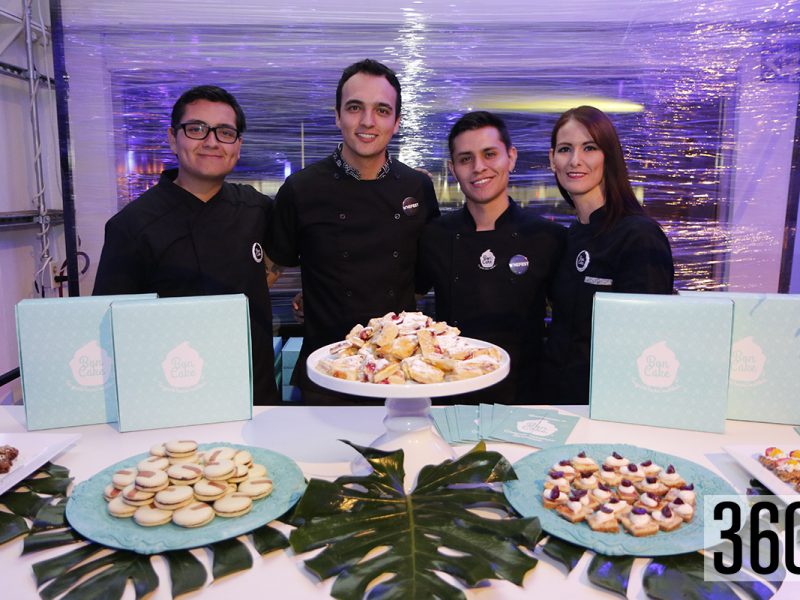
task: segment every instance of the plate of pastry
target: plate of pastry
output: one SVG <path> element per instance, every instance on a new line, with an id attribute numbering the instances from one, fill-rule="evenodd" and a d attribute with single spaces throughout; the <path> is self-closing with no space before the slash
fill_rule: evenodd
<path id="1" fill-rule="evenodd" d="M 298 465 L 286 456 L 263 448 L 216 442 L 200 444 L 192 440 L 173 440 L 155 445 L 147 452 L 133 456 L 110 466 L 76 486 L 67 503 L 66 518 L 73 528 L 88 539 L 106 546 L 148 554 L 204 546 L 250 532 L 284 514 L 299 500 L 306 487 L 305 479 Z"/>
<path id="2" fill-rule="evenodd" d="M 509 372 L 510 359 L 506 351 L 491 343 L 460 336 L 460 330 L 442 321 L 438 322 L 420 312 L 392 312 L 369 320 L 366 325 L 356 324 L 342 341 L 317 349 L 307 359 L 307 371 L 310 379 L 319 385 L 338 392 L 374 397 L 437 397 L 463 393 L 487 387 L 502 380 Z"/>
<path id="3" fill-rule="evenodd" d="M 800 496 L 800 449 L 790 448 L 768 447 L 761 445 L 744 444 L 726 446 L 722 448 L 741 466 L 777 496 Z"/>
<path id="4" fill-rule="evenodd" d="M 594 551 L 607 555 L 652 556 L 669 555 L 699 550 L 704 547 L 703 511 L 705 497 L 712 495 L 736 495 L 735 490 L 719 476 L 694 462 L 668 454 L 626 444 L 574 444 L 545 449 L 527 456 L 513 466 L 519 479 L 504 483 L 504 491 L 512 506 L 525 517 L 537 516 L 545 532 Z"/>
<path id="5" fill-rule="evenodd" d="M 40 467 L 57 456 L 80 439 L 80 434 L 22 433 L 0 433 L 0 494 L 4 493 L 32 474 Z"/>

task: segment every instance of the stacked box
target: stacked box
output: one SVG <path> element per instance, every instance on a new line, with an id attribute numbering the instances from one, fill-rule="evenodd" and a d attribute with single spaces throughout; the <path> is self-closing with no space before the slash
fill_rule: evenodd
<path id="1" fill-rule="evenodd" d="M 680 292 L 687 297 L 725 298 L 733 301 L 734 307 L 730 377 L 727 416 L 731 419 L 792 424 L 800 424 L 800 404 L 797 392 L 797 377 L 800 367 L 800 295 L 730 292 Z"/>
<path id="2" fill-rule="evenodd" d="M 16 305 L 16 319 L 20 369 L 27 426 L 29 430 L 115 422 L 118 416 L 114 369 L 110 309 L 111 302 L 122 299 L 155 298 L 155 294 L 37 299 L 23 300 Z"/>
<path id="3" fill-rule="evenodd" d="M 283 346 L 282 353 L 282 397 L 284 401 L 298 401 L 300 397 L 299 389 L 291 385 L 291 378 L 301 350 L 303 338 L 295 337 L 288 339 Z"/>
<path id="4" fill-rule="evenodd" d="M 111 303 L 111 315 L 120 431 L 126 431 L 250 419 L 252 412 L 252 386 L 248 298 L 240 293 L 232 295 L 171 298 L 147 301 L 121 301 Z"/>
<path id="5" fill-rule="evenodd" d="M 722 433 L 726 416 L 733 312 L 733 303 L 728 299 L 721 298 L 607 293 L 598 292 L 594 300 L 591 365 L 590 416 L 595 419 Z"/>
<path id="6" fill-rule="evenodd" d="M 274 372 L 277 389 L 280 389 L 282 380 L 282 356 L 281 351 L 283 342 L 281 337 L 273 337 Z"/>

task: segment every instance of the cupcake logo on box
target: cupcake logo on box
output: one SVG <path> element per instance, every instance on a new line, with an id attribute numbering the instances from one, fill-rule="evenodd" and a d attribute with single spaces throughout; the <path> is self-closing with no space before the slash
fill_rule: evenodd
<path id="1" fill-rule="evenodd" d="M 203 359 L 195 349 L 191 347 L 188 341 L 184 341 L 169 352 L 161 365 L 166 381 L 171 388 L 186 390 L 197 387 L 201 380 L 204 363 Z"/>
<path id="2" fill-rule="evenodd" d="M 649 388 L 664 390 L 672 387 L 676 380 L 680 364 L 674 352 L 670 349 L 665 341 L 660 341 L 645 349 L 637 359 L 637 365 L 640 381 Z"/>
<path id="3" fill-rule="evenodd" d="M 72 375 L 77 385 L 83 388 L 93 388 L 105 386 L 111 373 L 112 365 L 111 357 L 100 346 L 97 340 L 92 340 L 75 351 L 69 364 Z"/>
<path id="4" fill-rule="evenodd" d="M 748 336 L 739 340 L 732 345 L 731 352 L 731 358 L 730 379 L 735 382 L 740 383 L 754 383 L 760 380 L 763 374 L 766 358 L 759 344 L 755 342 L 752 336 Z"/>

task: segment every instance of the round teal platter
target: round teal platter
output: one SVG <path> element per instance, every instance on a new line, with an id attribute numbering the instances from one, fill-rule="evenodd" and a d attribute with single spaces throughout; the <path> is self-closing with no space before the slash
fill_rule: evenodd
<path id="1" fill-rule="evenodd" d="M 694 462 L 669 454 L 625 444 L 574 444 L 549 448 L 530 454 L 513 465 L 518 479 L 504 483 L 504 493 L 514 508 L 525 517 L 538 517 L 544 532 L 602 554 L 616 556 L 663 556 L 695 551 L 704 548 L 704 525 L 703 521 L 705 496 L 720 495 L 732 496 L 737 494 L 733 487 L 719 476 Z M 686 482 L 694 484 L 697 500 L 696 510 L 692 521 L 671 532 L 660 532 L 652 536 L 636 537 L 622 531 L 620 526 L 620 533 L 602 533 L 593 531 L 586 523 L 573 524 L 562 518 L 554 510 L 546 509 L 542 501 L 543 483 L 551 467 L 561 460 L 572 458 L 583 450 L 600 465 L 615 451 L 630 460 L 639 463 L 649 459 L 665 469 L 671 463 Z M 744 503 L 740 501 L 745 514 L 746 510 Z"/>
<path id="2" fill-rule="evenodd" d="M 297 464 L 289 458 L 279 453 L 265 449 L 221 442 L 214 442 L 199 445 L 198 450 L 208 450 L 215 447 L 223 446 L 250 451 L 254 463 L 263 464 L 268 470 L 267 477 L 273 481 L 273 492 L 265 498 L 255 500 L 251 511 L 242 517 L 228 518 L 216 517 L 210 524 L 195 528 L 183 528 L 171 523 L 154 527 L 143 527 L 135 523 L 132 518 L 115 518 L 108 513 L 103 494 L 115 471 L 128 467 L 135 467 L 138 462 L 148 457 L 148 452 L 133 456 L 108 467 L 76 486 L 69 498 L 66 509 L 67 522 L 79 533 L 91 541 L 113 548 L 128 550 L 143 554 L 154 554 L 172 550 L 185 549 L 208 545 L 244 534 L 270 522 L 288 511 L 301 497 L 306 487 L 304 475 Z"/>

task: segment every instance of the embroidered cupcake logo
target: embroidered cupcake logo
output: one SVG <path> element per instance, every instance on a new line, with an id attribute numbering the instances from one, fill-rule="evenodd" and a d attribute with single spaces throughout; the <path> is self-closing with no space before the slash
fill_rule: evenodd
<path id="1" fill-rule="evenodd" d="M 80 387 L 97 387 L 105 385 L 111 373 L 112 363 L 110 356 L 100 346 L 97 340 L 93 340 L 77 349 L 69 363 L 70 370 L 75 381 Z"/>
<path id="2" fill-rule="evenodd" d="M 204 362 L 202 358 L 196 350 L 190 346 L 189 342 L 185 341 L 174 348 L 168 353 L 161 366 L 165 377 L 169 386 L 173 388 L 184 389 L 195 387 L 199 384 L 202 376 Z"/>
<path id="3" fill-rule="evenodd" d="M 647 387 L 662 389 L 668 388 L 674 385 L 680 364 L 675 354 L 667 345 L 666 341 L 661 341 L 645 349 L 636 361 L 640 380 Z"/>
<path id="4" fill-rule="evenodd" d="M 741 383 L 752 383 L 758 381 L 762 376 L 766 360 L 765 356 L 760 345 L 755 342 L 752 336 L 748 336 L 734 343 L 731 349 L 731 359 L 730 380 Z"/>

